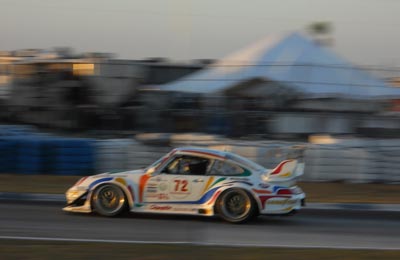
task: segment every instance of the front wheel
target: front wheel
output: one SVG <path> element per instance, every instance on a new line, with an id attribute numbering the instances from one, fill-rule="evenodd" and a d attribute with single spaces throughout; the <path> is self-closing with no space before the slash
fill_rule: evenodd
<path id="1" fill-rule="evenodd" d="M 229 189 L 222 194 L 219 198 L 217 202 L 216 207 L 217 211 L 222 218 L 227 221 L 233 223 L 243 223 L 248 221 L 254 217 L 257 213 L 256 206 L 254 200 L 245 190 L 241 189 Z"/>
<path id="2" fill-rule="evenodd" d="M 115 216 L 123 212 L 126 208 L 127 204 L 125 195 L 123 191 L 117 186 L 113 184 L 107 184 L 98 187 L 94 190 L 92 198 L 92 204 L 94 211 L 101 215 L 110 217 Z"/>

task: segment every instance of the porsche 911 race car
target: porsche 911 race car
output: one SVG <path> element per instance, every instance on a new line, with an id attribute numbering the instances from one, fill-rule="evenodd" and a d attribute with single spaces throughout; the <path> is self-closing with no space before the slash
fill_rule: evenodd
<path id="1" fill-rule="evenodd" d="M 304 164 L 294 160 L 285 160 L 272 170 L 267 169 L 241 156 L 228 152 L 199 148 L 178 148 L 173 150 L 147 168 L 143 169 L 110 174 L 106 173 L 82 178 L 66 192 L 67 205 L 63 211 L 88 213 L 95 212 L 104 216 L 115 216 L 127 210 L 132 212 L 199 215 L 210 216 L 217 215 L 232 223 L 243 223 L 260 214 L 290 214 L 299 210 L 304 204 L 305 194 L 296 184 L 296 178 L 303 174 Z"/>

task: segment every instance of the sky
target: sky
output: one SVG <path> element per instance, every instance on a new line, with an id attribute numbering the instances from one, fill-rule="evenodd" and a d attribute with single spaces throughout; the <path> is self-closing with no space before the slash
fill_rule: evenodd
<path id="1" fill-rule="evenodd" d="M 38 48 L 47 49 L 53 47 L 68 46 L 79 52 L 108 52 L 117 54 L 117 58 L 130 59 L 139 59 L 147 57 L 167 57 L 174 60 L 203 59 L 217 59 L 269 35 L 304 30 L 311 22 L 328 21 L 333 25 L 334 51 L 354 63 L 361 65 L 393 66 L 400 67 L 400 34 L 398 28 L 400 24 L 400 0 L 209 0 L 43 0 L 0 0 L 0 50 L 13 50 L 27 48 Z"/>

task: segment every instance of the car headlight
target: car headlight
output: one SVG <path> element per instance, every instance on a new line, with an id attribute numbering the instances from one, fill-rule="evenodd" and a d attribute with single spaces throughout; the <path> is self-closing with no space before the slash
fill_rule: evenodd
<path id="1" fill-rule="evenodd" d="M 75 200 L 83 195 L 87 190 L 87 188 L 85 187 L 81 187 L 77 186 L 79 187 L 74 187 L 68 190 L 66 194 L 67 203 L 71 203 L 75 201 Z"/>

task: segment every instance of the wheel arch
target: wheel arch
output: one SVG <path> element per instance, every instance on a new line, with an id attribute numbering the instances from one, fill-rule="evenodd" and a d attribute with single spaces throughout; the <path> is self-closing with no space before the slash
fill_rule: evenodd
<path id="1" fill-rule="evenodd" d="M 218 190 L 220 191 L 220 192 L 216 198 L 214 203 L 213 208 L 214 212 L 216 212 L 217 203 L 223 194 L 229 190 L 234 189 L 241 189 L 245 191 L 256 204 L 257 206 L 256 208 L 258 213 L 261 212 L 262 208 L 260 199 L 258 197 L 255 193 L 255 192 L 250 189 L 250 188 L 243 185 L 240 186 L 226 187 L 223 189 Z"/>
<path id="2" fill-rule="evenodd" d="M 263 209 L 262 203 L 258 195 L 259 194 L 257 194 L 252 190 L 254 189 L 247 189 L 247 191 L 252 197 L 255 202 L 256 202 L 258 213 L 260 213 Z"/>
<path id="3" fill-rule="evenodd" d="M 92 199 L 94 189 L 95 190 L 100 187 L 105 185 L 110 184 L 114 185 L 120 188 L 123 192 L 128 202 L 129 209 L 132 209 L 134 205 L 134 190 L 135 189 L 131 188 L 131 192 L 128 188 L 128 187 L 117 181 L 115 181 L 111 180 L 113 181 L 107 181 L 99 183 L 90 188 L 88 199 L 90 202 Z"/>

